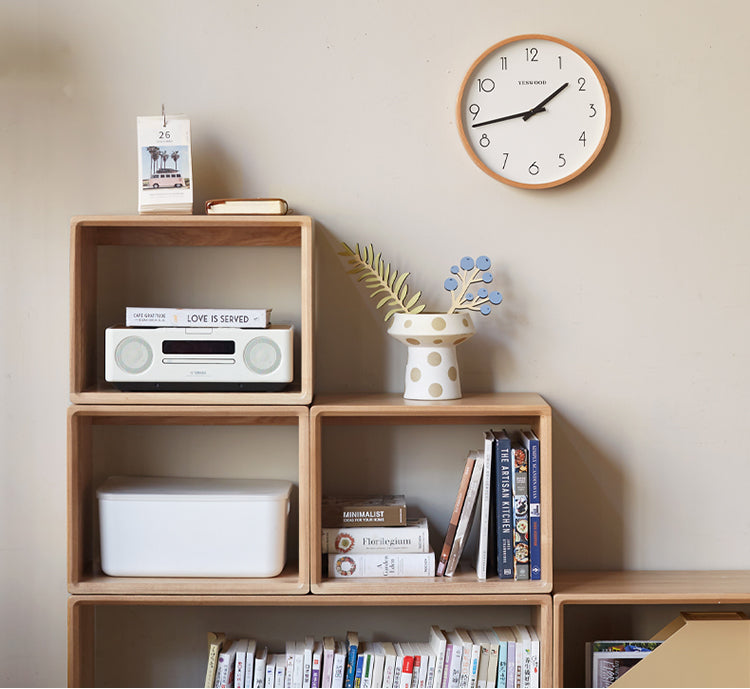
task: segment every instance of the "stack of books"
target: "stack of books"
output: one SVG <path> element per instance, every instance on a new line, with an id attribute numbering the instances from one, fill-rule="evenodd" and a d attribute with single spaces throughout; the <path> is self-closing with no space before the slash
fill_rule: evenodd
<path id="1" fill-rule="evenodd" d="M 527 580 L 541 580 L 541 507 L 540 484 L 540 441 L 531 429 L 510 433 L 504 429 L 485 431 L 483 450 L 472 450 L 466 459 L 456 499 L 436 571 L 436 576 L 451 576 L 455 573 L 473 524 L 478 523 L 479 536 L 475 562 L 478 580 L 486 580 L 489 575 L 504 579 Z"/>
<path id="2" fill-rule="evenodd" d="M 338 497 L 324 497 L 322 504 L 321 550 L 329 577 L 338 578 L 435 576 L 435 556 L 430 546 L 427 520 L 423 516 L 407 518 L 407 508 L 404 494 L 384 496 Z"/>
<path id="3" fill-rule="evenodd" d="M 348 631 L 343 639 L 325 635 L 321 640 L 308 636 L 301 640 L 286 641 L 283 649 L 272 650 L 261 641 L 247 638 L 229 640 L 224 633 L 208 633 L 209 653 L 204 687 L 297 687 L 308 688 L 361 687 L 468 687 L 516 687 L 534 689 L 539 687 L 541 649 L 538 635 L 532 626 L 519 624 L 511 626 L 471 629 L 458 627 L 449 631 L 432 624 L 425 641 L 363 641 L 358 631 Z"/>

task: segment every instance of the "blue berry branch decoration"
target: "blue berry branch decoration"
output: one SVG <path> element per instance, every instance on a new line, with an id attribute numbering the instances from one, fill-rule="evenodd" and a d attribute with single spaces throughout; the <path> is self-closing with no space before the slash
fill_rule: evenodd
<path id="1" fill-rule="evenodd" d="M 451 293 L 451 306 L 447 313 L 453 313 L 460 309 L 472 311 L 477 311 L 483 315 L 490 315 L 493 305 L 499 305 L 503 298 L 499 291 L 489 291 L 486 286 L 493 281 L 493 275 L 488 271 L 491 267 L 491 260 L 486 256 L 480 256 L 475 260 L 471 257 L 467 256 L 462 258 L 459 265 L 452 266 L 450 272 L 456 277 L 448 277 L 444 283 L 444 288 Z M 482 284 L 475 292 L 471 290 L 472 285 Z"/>
<path id="2" fill-rule="evenodd" d="M 410 296 L 406 280 L 410 273 L 400 273 L 384 260 L 380 252 L 376 253 L 372 244 L 361 246 L 357 243 L 353 249 L 342 241 L 343 250 L 338 253 L 344 257 L 350 268 L 347 272 L 353 275 L 371 291 L 371 298 L 380 297 L 376 305 L 377 310 L 387 306 L 384 320 L 388 321 L 395 313 L 421 313 L 426 307 L 420 302 L 422 291 Z M 469 256 L 463 257 L 458 265 L 452 266 L 450 270 L 453 276 L 445 280 L 444 288 L 451 293 L 451 304 L 447 313 L 452 314 L 459 310 L 475 311 L 483 315 L 490 315 L 493 306 L 499 305 L 504 299 L 499 291 L 490 291 L 487 287 L 493 280 L 490 259 L 482 254 L 476 260 Z M 473 285 L 481 285 L 474 291 Z"/>

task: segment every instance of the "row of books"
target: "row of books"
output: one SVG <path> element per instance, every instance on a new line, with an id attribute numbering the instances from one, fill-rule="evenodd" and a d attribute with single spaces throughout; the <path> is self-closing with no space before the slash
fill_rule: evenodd
<path id="1" fill-rule="evenodd" d="M 483 449 L 471 451 L 466 460 L 449 525 L 436 570 L 436 576 L 450 576 L 455 572 L 473 523 L 478 522 L 479 536 L 475 561 L 478 580 L 486 580 L 489 575 L 504 579 L 527 580 L 541 580 L 541 534 L 540 447 L 539 439 L 531 429 L 512 433 L 502 430 L 486 430 Z"/>
<path id="2" fill-rule="evenodd" d="M 324 497 L 322 507 L 321 551 L 324 559 L 323 564 L 329 577 L 340 578 L 367 577 L 392 577 L 435 576 L 435 555 L 430 545 L 427 519 L 423 516 L 406 517 L 408 511 L 404 494 L 384 496 Z"/>
<path id="3" fill-rule="evenodd" d="M 327 635 L 321 641 L 309 636 L 301 640 L 286 641 L 284 651 L 272 652 L 263 642 L 246 638 L 229 640 L 224 633 L 209 632 L 209 652 L 205 686 L 221 689 L 228 687 L 406 687 L 513 687 L 534 689 L 539 687 L 541 649 L 538 635 L 532 626 L 518 625 L 470 630 L 463 628 L 444 630 L 433 624 L 426 642 L 360 641 L 358 632 L 350 631 L 343 640 Z"/>

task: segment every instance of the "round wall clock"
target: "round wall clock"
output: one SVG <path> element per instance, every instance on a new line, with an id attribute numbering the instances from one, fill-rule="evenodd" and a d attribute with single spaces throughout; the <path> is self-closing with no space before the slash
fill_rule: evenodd
<path id="1" fill-rule="evenodd" d="M 582 51 L 565 41 L 545 35 L 531 34 L 509 38 L 489 47 L 472 65 L 462 82 L 457 105 L 457 119 L 462 141 L 469 155 L 480 168 L 495 179 L 516 187 L 535 189 L 554 187 L 574 179 L 590 166 L 602 149 L 609 130 L 611 109 L 607 87 L 598 69 Z"/>

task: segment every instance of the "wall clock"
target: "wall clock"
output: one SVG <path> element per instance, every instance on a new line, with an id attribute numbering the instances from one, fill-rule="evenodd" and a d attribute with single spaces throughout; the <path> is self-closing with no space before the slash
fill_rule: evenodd
<path id="1" fill-rule="evenodd" d="M 516 187 L 535 189 L 554 187 L 574 179 L 590 166 L 600 152 L 608 134 L 611 116 L 611 106 L 607 87 L 597 67 L 582 51 L 567 42 L 546 35 L 530 34 L 509 38 L 489 47 L 470 67 L 461 85 L 457 107 L 457 120 L 463 144 L 472 159 L 482 170 L 497 180 Z"/>

